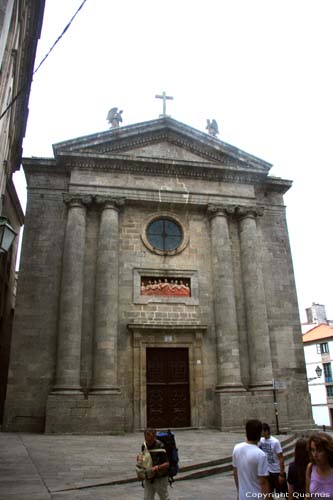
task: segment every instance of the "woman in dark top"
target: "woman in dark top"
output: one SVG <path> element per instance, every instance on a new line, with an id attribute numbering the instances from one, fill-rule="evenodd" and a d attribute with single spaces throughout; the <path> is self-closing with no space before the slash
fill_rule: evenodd
<path id="1" fill-rule="evenodd" d="M 305 493 L 305 483 L 306 469 L 309 462 L 309 456 L 307 446 L 307 440 L 303 439 L 298 439 L 295 446 L 295 457 L 294 461 L 289 465 L 287 481 L 288 481 L 288 492 L 289 498 L 300 498 L 299 493 Z M 297 494 L 294 497 L 294 493 Z"/>

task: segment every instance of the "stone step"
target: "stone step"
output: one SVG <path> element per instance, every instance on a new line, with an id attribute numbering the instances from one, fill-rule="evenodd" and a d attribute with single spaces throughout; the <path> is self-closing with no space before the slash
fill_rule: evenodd
<path id="1" fill-rule="evenodd" d="M 197 479 L 218 474 L 229 474 L 233 471 L 232 460 L 232 456 L 228 456 L 219 459 L 202 462 L 180 467 L 179 472 L 175 478 L 175 482 L 186 480 Z M 101 480 L 88 483 L 76 483 L 75 487 L 70 487 L 58 490 L 52 490 L 53 493 L 75 490 L 80 490 L 100 486 L 107 486 L 124 484 L 141 481 L 136 478 L 137 477 L 130 476 L 109 481 Z M 279 436 L 280 441 L 283 448 L 286 462 L 290 462 L 293 458 L 296 439 L 292 434 L 284 437 Z"/>
<path id="2" fill-rule="evenodd" d="M 233 469 L 231 456 L 212 461 L 190 465 L 181 468 L 175 479 L 177 481 L 196 479 L 218 474 L 225 474 L 230 473 Z M 296 441 L 295 436 L 289 436 L 284 439 L 280 439 L 283 450 L 285 461 L 288 463 L 293 460 L 295 443 Z"/>

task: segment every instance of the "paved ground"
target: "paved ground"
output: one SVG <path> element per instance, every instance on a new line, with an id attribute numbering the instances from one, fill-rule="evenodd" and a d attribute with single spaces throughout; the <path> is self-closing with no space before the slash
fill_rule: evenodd
<path id="1" fill-rule="evenodd" d="M 190 481 L 185 481 L 175 482 L 174 486 L 169 490 L 171 500 L 236 500 L 236 494 L 232 476 L 213 476 L 209 478 L 197 479 Z M 51 498 L 54 500 L 94 500 L 143 500 L 143 489 L 140 484 L 134 483 L 122 486 L 100 487 L 78 492 L 71 492 L 56 494 L 46 498 Z M 159 500 L 157 494 L 155 500 Z"/>
<path id="2" fill-rule="evenodd" d="M 143 490 L 140 482 L 131 482 L 124 484 L 107 484 L 121 480 L 134 478 L 135 458 L 140 449 L 142 433 L 127 434 L 123 436 L 57 436 L 0 432 L 0 500 L 134 500 L 143 498 Z M 211 430 L 189 430 L 175 432 L 180 455 L 181 466 L 184 466 L 230 456 L 235 443 L 244 440 L 243 434 L 227 433 Z M 232 476 L 219 474 L 211 477 L 176 482 L 170 492 L 171 500 L 236 500 L 236 495 Z"/>

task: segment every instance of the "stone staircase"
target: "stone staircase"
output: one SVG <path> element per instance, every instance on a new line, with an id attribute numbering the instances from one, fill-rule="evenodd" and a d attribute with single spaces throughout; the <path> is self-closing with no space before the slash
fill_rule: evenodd
<path id="1" fill-rule="evenodd" d="M 180 469 L 174 481 L 178 481 L 196 479 L 218 474 L 230 475 L 233 469 L 232 464 L 232 457 L 230 456 L 219 459 L 205 462 L 182 467 Z M 294 450 L 296 439 L 294 435 L 289 435 L 285 437 L 279 436 L 284 455 L 285 463 L 289 463 L 293 460 L 294 454 Z"/>
<path id="2" fill-rule="evenodd" d="M 181 467 L 175 479 L 175 482 L 202 478 L 220 474 L 227 476 L 232 474 L 232 459 L 231 455 L 226 457 Z M 58 489 L 54 489 L 52 493 L 57 493 L 74 490 L 81 490 L 96 487 L 118 485 L 139 482 L 137 478 L 132 476 L 128 476 L 112 480 L 107 479 L 103 480 L 101 479 L 87 483 L 88 482 L 76 482 L 75 486 Z M 287 464 L 293 459 L 294 453 L 294 448 L 297 437 L 294 435 L 281 436 L 280 434 L 279 439 L 283 449 L 285 461 Z M 198 449 L 198 456 L 200 456 L 200 449 Z M 212 446 L 211 442 L 208 446 Z"/>

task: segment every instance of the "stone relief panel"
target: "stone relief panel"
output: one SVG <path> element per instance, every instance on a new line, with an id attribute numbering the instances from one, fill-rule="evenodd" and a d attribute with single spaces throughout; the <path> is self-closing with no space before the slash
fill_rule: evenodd
<path id="1" fill-rule="evenodd" d="M 189 278 L 181 278 L 183 279 L 171 278 L 165 277 L 157 279 L 153 279 L 153 277 L 145 277 L 144 275 L 141 279 L 140 295 L 172 297 L 181 296 L 189 297 L 191 296 L 190 283 L 191 282 Z"/>
<path id="2" fill-rule="evenodd" d="M 155 302 L 160 303 L 181 303 L 189 305 L 199 305 L 198 282 L 198 272 L 190 270 L 171 270 L 133 269 L 133 303 L 142 304 Z"/>

